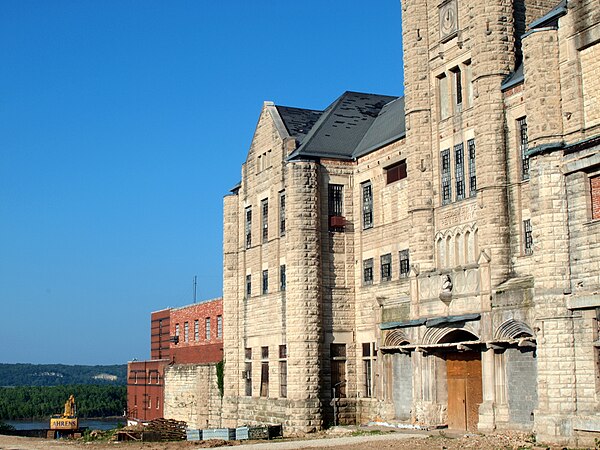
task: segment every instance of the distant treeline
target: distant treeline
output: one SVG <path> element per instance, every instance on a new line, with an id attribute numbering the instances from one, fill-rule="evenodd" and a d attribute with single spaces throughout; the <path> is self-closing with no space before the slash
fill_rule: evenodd
<path id="1" fill-rule="evenodd" d="M 62 414 L 64 410 L 64 405 L 71 394 L 75 397 L 77 411 L 79 418 L 121 416 L 126 408 L 126 386 L 90 385 L 72 385 L 70 386 L 58 386 L 46 387 L 34 386 L 6 387 L 0 388 L 0 420 L 33 419 L 47 419 L 53 414 Z"/>
<path id="2" fill-rule="evenodd" d="M 127 368 L 126 364 L 120 365 L 100 365 L 96 366 L 76 365 L 48 364 L 0 364 L 0 386 L 52 386 L 81 384 L 106 385 L 125 385 Z"/>

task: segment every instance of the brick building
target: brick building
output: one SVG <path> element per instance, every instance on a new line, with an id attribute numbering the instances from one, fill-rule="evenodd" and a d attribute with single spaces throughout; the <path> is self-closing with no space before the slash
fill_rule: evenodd
<path id="1" fill-rule="evenodd" d="M 535 431 L 539 439 L 574 444 L 592 442 L 600 429 L 599 306 L 600 302 L 600 11 L 594 1 L 518 0 L 447 0 L 437 4 L 422 0 L 401 0 L 405 76 L 404 97 L 346 92 L 323 111 L 284 107 L 265 101 L 239 183 L 224 200 L 224 248 L 225 388 L 223 416 L 224 423 L 281 422 L 291 431 L 308 432 L 334 422 L 364 422 L 377 419 L 466 430 L 518 429 Z"/>
<path id="2" fill-rule="evenodd" d="M 128 419 L 138 421 L 147 421 L 163 417 L 165 413 L 165 392 L 168 388 L 168 369 L 175 364 L 206 364 L 220 362 L 223 356 L 222 298 L 196 303 L 178 308 L 171 308 L 153 312 L 151 316 L 151 361 L 132 361 L 128 363 L 127 403 Z"/>

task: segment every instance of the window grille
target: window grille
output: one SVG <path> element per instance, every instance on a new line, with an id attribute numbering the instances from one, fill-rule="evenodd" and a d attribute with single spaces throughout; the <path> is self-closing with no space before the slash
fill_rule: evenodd
<path id="1" fill-rule="evenodd" d="M 199 335 L 199 320 L 195 320 L 194 323 L 194 339 L 195 341 L 199 341 L 200 340 Z"/>
<path id="2" fill-rule="evenodd" d="M 286 289 L 286 265 L 281 265 L 280 268 L 280 291 L 285 291 Z"/>
<path id="3" fill-rule="evenodd" d="M 189 324 L 188 322 L 184 322 L 184 342 L 188 342 L 189 340 Z"/>
<path id="4" fill-rule="evenodd" d="M 263 270 L 262 273 L 262 294 L 264 295 L 268 294 L 268 270 Z"/>
<path id="5" fill-rule="evenodd" d="M 335 391 L 335 396 L 338 398 L 346 398 L 346 388 L 345 384 L 346 378 L 346 344 L 330 344 L 331 364 L 331 386 Z"/>
<path id="6" fill-rule="evenodd" d="M 400 276 L 404 277 L 408 276 L 410 268 L 409 263 L 409 251 L 410 250 L 406 249 L 404 250 L 399 251 L 399 256 Z"/>
<path id="7" fill-rule="evenodd" d="M 381 261 L 381 281 L 387 281 L 391 280 L 392 266 L 392 261 L 391 254 L 385 254 L 380 257 Z"/>
<path id="8" fill-rule="evenodd" d="M 247 249 L 251 247 L 251 239 L 252 217 L 252 212 L 251 207 L 247 207 L 245 211 L 245 241 L 246 247 Z"/>
<path id="9" fill-rule="evenodd" d="M 467 141 L 469 164 L 469 196 L 472 197 L 476 196 L 477 187 L 476 182 L 476 174 L 475 145 L 475 139 L 471 139 Z"/>
<path id="10" fill-rule="evenodd" d="M 223 329 L 223 325 L 222 316 L 217 316 L 217 338 L 220 339 L 222 338 Z"/>
<path id="11" fill-rule="evenodd" d="M 262 242 L 265 243 L 268 241 L 268 199 L 263 199 L 261 202 L 262 221 L 261 225 L 262 231 Z"/>
<path id="12" fill-rule="evenodd" d="M 282 192 L 280 195 L 280 222 L 279 220 L 280 228 L 280 236 L 284 236 L 286 231 L 286 200 L 285 193 Z"/>
<path id="13" fill-rule="evenodd" d="M 373 282 L 373 260 L 374 259 L 370 258 L 363 261 L 363 280 L 365 285 L 371 285 Z"/>
<path id="14" fill-rule="evenodd" d="M 533 245 L 532 230 L 531 223 L 530 219 L 528 219 L 523 221 L 524 239 L 524 253 L 527 255 L 531 255 L 533 252 Z"/>
<path id="15" fill-rule="evenodd" d="M 208 342 L 211 338 L 211 321 L 210 317 L 207 317 L 205 320 L 205 337 Z"/>
<path id="16" fill-rule="evenodd" d="M 343 185 L 335 184 L 329 184 L 328 189 L 328 196 L 329 216 L 330 220 L 329 225 L 329 231 L 343 231 L 344 229 L 342 221 L 336 219 L 343 218 Z"/>
<path id="17" fill-rule="evenodd" d="M 527 156 L 528 144 L 528 135 L 526 117 L 521 118 L 517 119 L 517 123 L 519 138 L 519 147 L 521 159 L 521 170 L 522 180 L 529 180 L 529 157 Z"/>
<path id="18" fill-rule="evenodd" d="M 280 388 L 280 398 L 287 398 L 287 347 L 285 344 L 279 346 L 279 366 Z"/>
<path id="19" fill-rule="evenodd" d="M 451 180 L 450 167 L 450 149 L 446 149 L 441 152 L 441 171 L 442 193 L 442 205 L 450 204 L 451 200 L 451 188 L 450 184 Z"/>
<path id="20" fill-rule="evenodd" d="M 373 227 L 373 199 L 372 186 L 370 182 L 366 182 L 362 184 L 363 210 L 363 229 L 367 229 Z"/>
<path id="21" fill-rule="evenodd" d="M 454 146 L 455 160 L 455 174 L 456 196 L 456 200 L 461 200 L 465 198 L 464 168 L 464 155 L 463 142 Z"/>
<path id="22" fill-rule="evenodd" d="M 246 298 L 250 298 L 251 296 L 251 275 L 246 275 Z"/>

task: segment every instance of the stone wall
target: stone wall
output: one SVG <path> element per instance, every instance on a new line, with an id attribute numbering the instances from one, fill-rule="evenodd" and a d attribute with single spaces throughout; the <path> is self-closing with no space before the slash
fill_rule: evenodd
<path id="1" fill-rule="evenodd" d="M 221 419 L 222 398 L 218 388 L 216 369 L 216 365 L 188 364 L 168 366 L 165 371 L 164 418 L 187 422 L 188 428 L 199 429 L 222 426 Z"/>

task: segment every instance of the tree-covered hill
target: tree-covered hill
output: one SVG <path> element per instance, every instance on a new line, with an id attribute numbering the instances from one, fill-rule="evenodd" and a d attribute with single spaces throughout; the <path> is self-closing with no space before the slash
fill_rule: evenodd
<path id="1" fill-rule="evenodd" d="M 101 365 L 95 366 L 51 364 L 0 364 L 0 386 L 45 386 L 78 385 L 126 385 L 127 365 Z"/>
<path id="2" fill-rule="evenodd" d="M 89 417 L 105 417 L 122 415 L 126 407 L 126 386 L 113 386 L 75 385 L 73 386 L 33 387 L 29 386 L 11 387 L 0 388 L 0 420 L 27 419 L 47 419 L 53 414 L 59 414 L 63 412 L 65 402 L 70 395 L 74 395 L 77 407 L 78 416 L 82 418 Z"/>

